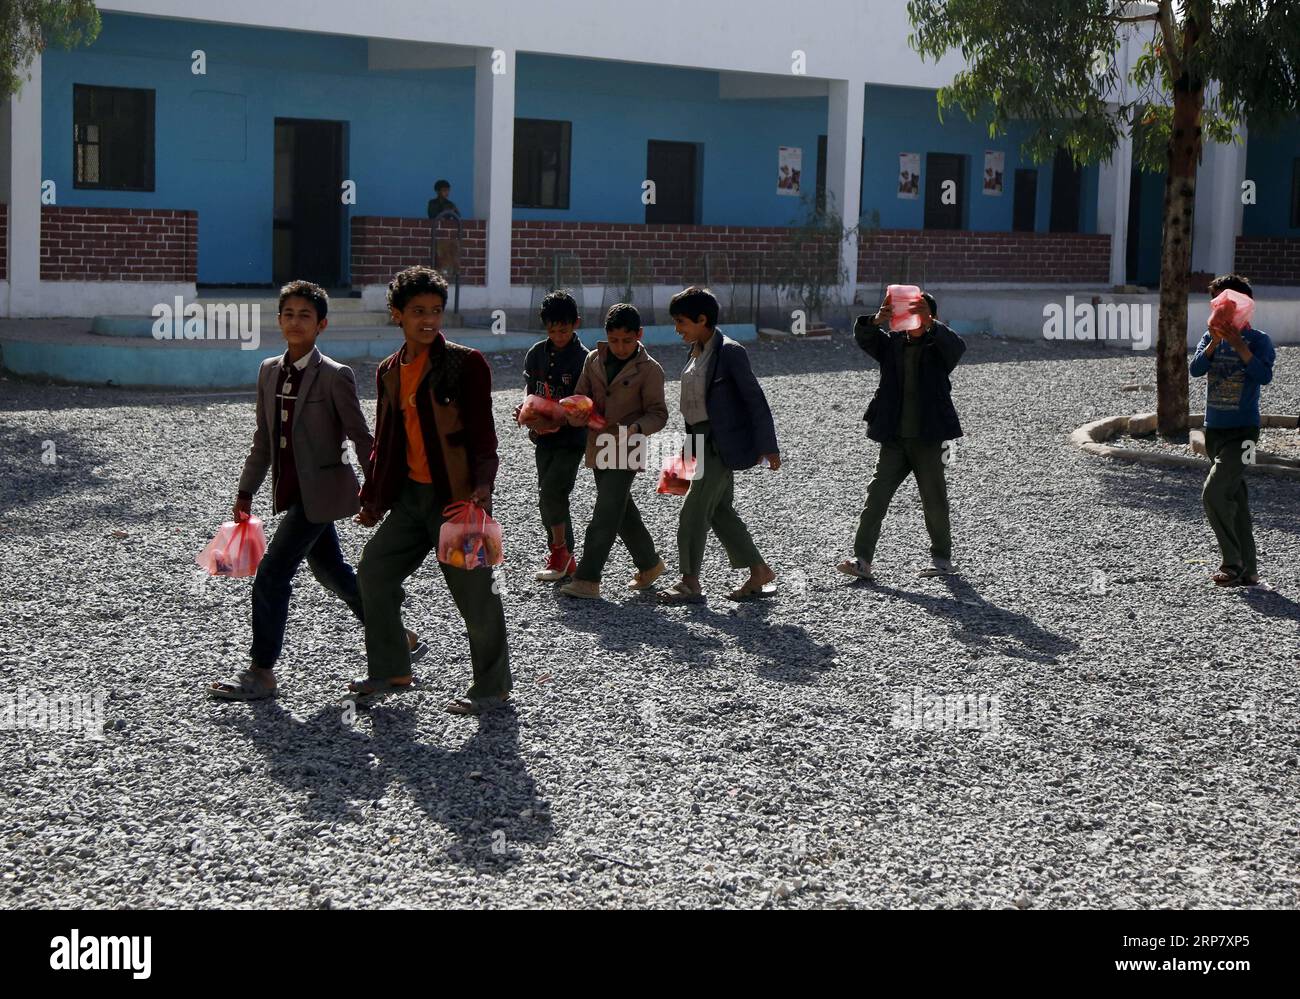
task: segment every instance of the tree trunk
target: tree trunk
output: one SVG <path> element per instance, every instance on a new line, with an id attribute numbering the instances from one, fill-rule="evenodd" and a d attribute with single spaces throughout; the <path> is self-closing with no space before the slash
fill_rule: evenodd
<path id="1" fill-rule="evenodd" d="M 1203 82 L 1192 83 L 1185 74 L 1175 82 L 1173 90 L 1173 121 L 1167 156 L 1167 167 L 1164 203 L 1157 352 L 1157 429 L 1163 436 L 1186 433 L 1189 424 L 1187 339 L 1188 299 L 1196 183 L 1201 151 L 1201 121 L 1204 96 Z"/>

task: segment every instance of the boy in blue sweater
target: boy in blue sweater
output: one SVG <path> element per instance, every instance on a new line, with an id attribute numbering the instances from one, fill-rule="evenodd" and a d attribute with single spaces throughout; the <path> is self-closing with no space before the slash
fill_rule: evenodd
<path id="1" fill-rule="evenodd" d="M 1275 350 L 1268 334 L 1247 326 L 1239 331 L 1230 325 L 1212 324 L 1202 338 L 1188 369 L 1193 377 L 1208 376 L 1204 435 L 1207 453 L 1212 465 L 1202 491 L 1203 506 L 1222 553 L 1222 563 L 1211 579 L 1218 586 L 1256 585 L 1259 581 L 1253 533 L 1243 466 L 1254 461 L 1254 448 L 1260 434 L 1260 387 L 1272 381 Z M 1248 280 L 1234 273 L 1216 278 L 1209 287 L 1211 297 L 1230 289 L 1253 298 L 1253 290 Z"/>

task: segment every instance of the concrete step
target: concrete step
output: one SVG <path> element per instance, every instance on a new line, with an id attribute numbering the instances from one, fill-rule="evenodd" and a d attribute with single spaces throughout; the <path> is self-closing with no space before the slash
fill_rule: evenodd
<path id="1" fill-rule="evenodd" d="M 159 339 L 149 336 L 107 336 L 88 332 L 86 320 L 0 320 L 0 354 L 4 368 L 20 376 L 80 384 L 195 389 L 251 388 L 255 383 L 257 371 L 263 359 L 281 354 L 284 346 L 277 330 L 263 331 L 257 340 Z M 337 360 L 353 365 L 372 364 L 395 352 L 403 343 L 401 332 L 392 326 L 328 328 L 318 341 L 322 351 Z M 496 335 L 486 329 L 447 330 L 451 339 L 489 354 L 525 350 L 542 337 L 535 330 Z M 662 360 L 681 342 L 672 326 L 647 326 L 644 341 Z M 758 336 L 754 326 L 728 325 L 725 332 L 737 340 L 753 342 Z M 676 360 L 664 366 L 675 368 Z"/>

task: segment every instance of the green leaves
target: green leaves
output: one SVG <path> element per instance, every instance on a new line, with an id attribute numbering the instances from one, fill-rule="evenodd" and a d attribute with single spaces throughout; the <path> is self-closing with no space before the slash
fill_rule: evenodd
<path id="1" fill-rule="evenodd" d="M 47 45 L 65 48 L 89 44 L 98 36 L 101 24 L 99 15 L 92 0 L 0 0 L 0 99 L 6 98 L 19 91 L 28 77 L 28 68 L 34 56 L 42 52 Z"/>
<path id="2" fill-rule="evenodd" d="M 1122 134 L 1134 134 L 1136 158 L 1146 169 L 1163 169 L 1171 116 L 1167 105 L 1178 77 L 1194 90 L 1209 84 L 1203 128 L 1210 138 L 1226 142 L 1239 122 L 1270 123 L 1300 111 L 1300 4 L 1293 0 L 1163 0 L 1154 5 L 1114 0 L 910 0 L 908 8 L 914 29 L 908 41 L 923 58 L 937 59 L 953 48 L 962 51 L 969 66 L 938 94 L 940 112 L 956 108 L 974 119 L 987 118 L 991 136 L 1005 134 L 1009 121 L 1026 121 L 1034 127 L 1022 150 L 1036 162 L 1050 158 L 1058 146 L 1068 149 L 1080 163 L 1107 159 Z M 1126 76 L 1121 73 L 1120 56 L 1123 34 L 1136 31 L 1135 48 L 1140 53 Z"/>

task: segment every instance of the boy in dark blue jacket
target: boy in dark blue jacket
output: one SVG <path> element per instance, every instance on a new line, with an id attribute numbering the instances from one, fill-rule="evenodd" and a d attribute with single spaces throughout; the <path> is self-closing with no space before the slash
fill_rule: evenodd
<path id="1" fill-rule="evenodd" d="M 1203 507 L 1222 553 L 1222 565 L 1210 578 L 1218 586 L 1255 585 L 1259 582 L 1256 552 L 1243 465 L 1253 462 L 1254 447 L 1260 435 L 1260 387 L 1272 381 L 1275 350 L 1268 334 L 1247 326 L 1238 332 L 1232 325 L 1212 325 L 1203 336 L 1188 369 L 1193 377 L 1208 376 L 1204 432 L 1207 455 L 1212 463 L 1202 492 Z M 1253 289 L 1246 278 L 1231 274 L 1216 278 L 1209 286 L 1211 297 L 1230 289 L 1253 298 Z"/>
<path id="2" fill-rule="evenodd" d="M 781 466 L 772 413 L 743 346 L 716 329 L 720 306 L 709 290 L 691 286 L 671 298 L 669 310 L 679 335 L 692 349 L 680 379 L 680 407 L 687 432 L 695 442 L 696 472 L 681 510 L 677 540 L 682 580 L 662 597 L 671 602 L 701 602 L 703 598 L 699 577 L 708 533 L 711 528 L 725 547 L 731 567 L 749 569 L 749 578 L 727 598 L 741 601 L 774 595 L 775 575 L 758 551 L 748 529 L 733 506 L 734 472 L 752 467 L 764 458 L 774 472 Z"/>
<path id="3" fill-rule="evenodd" d="M 574 541 L 570 512 L 570 498 L 587 444 L 586 427 L 539 420 L 529 426 L 529 436 L 534 444 L 538 478 L 539 508 L 549 547 L 548 557 L 534 578 L 540 581 L 559 581 L 576 572 L 576 562 L 572 553 Z M 540 310 L 540 318 L 549 335 L 530 349 L 525 359 L 526 392 L 557 400 L 573 395 L 589 352 L 576 334 L 580 319 L 576 301 L 568 291 L 553 291 L 544 298 Z"/>
<path id="4" fill-rule="evenodd" d="M 915 475 L 931 544 L 932 566 L 921 571 L 923 577 L 952 573 L 952 543 L 945 475 L 945 443 L 963 435 L 952 400 L 949 376 L 965 351 L 965 343 L 953 330 L 937 320 L 937 303 L 933 296 L 925 292 L 912 309 L 922 320 L 917 330 L 893 332 L 887 329 L 892 308 L 888 295 L 876 316 L 859 316 L 854 327 L 855 340 L 881 366 L 878 389 L 863 418 L 868 422 L 868 437 L 882 445 L 855 539 L 853 558 L 839 562 L 838 571 L 863 579 L 872 580 L 872 561 L 889 503 L 909 473 Z"/>

